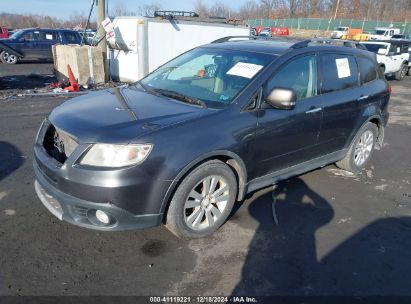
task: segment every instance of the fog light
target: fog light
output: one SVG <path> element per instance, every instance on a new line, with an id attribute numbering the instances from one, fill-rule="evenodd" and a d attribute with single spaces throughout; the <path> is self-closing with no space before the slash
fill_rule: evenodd
<path id="1" fill-rule="evenodd" d="M 109 215 L 105 212 L 101 210 L 97 210 L 95 214 L 96 218 L 101 222 L 104 224 L 108 224 L 110 223 L 110 219 Z"/>

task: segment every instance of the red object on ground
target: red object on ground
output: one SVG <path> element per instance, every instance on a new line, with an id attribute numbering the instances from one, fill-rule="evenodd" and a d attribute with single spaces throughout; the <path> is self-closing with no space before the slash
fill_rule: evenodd
<path id="1" fill-rule="evenodd" d="M 69 78 L 70 86 L 69 86 L 63 89 L 65 90 L 73 92 L 80 92 L 79 85 L 76 80 L 69 64 L 67 64 L 68 78 Z"/>
<path id="2" fill-rule="evenodd" d="M 271 30 L 271 35 L 274 36 L 288 36 L 289 34 L 289 30 L 288 28 L 280 27 L 272 27 L 270 28 Z"/>

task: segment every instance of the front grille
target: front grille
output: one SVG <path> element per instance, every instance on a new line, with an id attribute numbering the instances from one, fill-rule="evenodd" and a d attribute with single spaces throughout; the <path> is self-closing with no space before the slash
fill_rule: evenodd
<path id="1" fill-rule="evenodd" d="M 43 146 L 48 154 L 55 159 L 60 163 L 64 163 L 69 156 L 71 155 L 78 145 L 78 143 L 71 136 L 64 132 L 55 128 L 52 124 L 50 124 L 45 134 L 43 142 Z"/>

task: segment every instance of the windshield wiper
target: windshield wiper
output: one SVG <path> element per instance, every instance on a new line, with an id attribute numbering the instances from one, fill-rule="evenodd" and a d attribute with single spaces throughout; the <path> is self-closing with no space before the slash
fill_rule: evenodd
<path id="1" fill-rule="evenodd" d="M 205 103 L 202 100 L 190 97 L 183 94 L 179 93 L 175 91 L 164 89 L 153 89 L 153 91 L 154 91 L 161 94 L 161 95 L 169 97 L 185 102 L 192 104 L 199 105 L 205 108 L 207 107 Z"/>

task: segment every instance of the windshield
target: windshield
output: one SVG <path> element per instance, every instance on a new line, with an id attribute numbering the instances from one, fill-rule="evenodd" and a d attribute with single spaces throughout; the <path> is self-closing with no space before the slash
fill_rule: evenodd
<path id="1" fill-rule="evenodd" d="M 19 30 L 15 32 L 8 38 L 12 39 L 16 39 L 20 37 L 19 36 L 23 33 L 23 30 Z"/>
<path id="2" fill-rule="evenodd" d="M 200 101 L 208 107 L 217 108 L 221 108 L 226 106 L 231 103 L 238 93 L 244 89 L 254 77 L 276 57 L 274 55 L 253 53 L 240 51 L 206 48 L 196 48 L 174 59 L 153 72 L 140 81 L 141 85 L 149 90 L 161 94 L 169 93 L 168 96 L 183 96 Z"/>
<path id="3" fill-rule="evenodd" d="M 376 29 L 375 34 L 380 35 L 384 35 L 386 32 L 386 30 L 377 30 Z"/>
<path id="4" fill-rule="evenodd" d="M 344 31 L 347 29 L 344 27 L 339 27 L 338 26 L 337 31 Z"/>
<path id="5" fill-rule="evenodd" d="M 364 45 L 367 49 L 367 50 L 377 54 L 379 49 L 383 49 L 385 50 L 389 47 L 385 44 L 372 44 L 362 43 L 362 45 Z"/>

